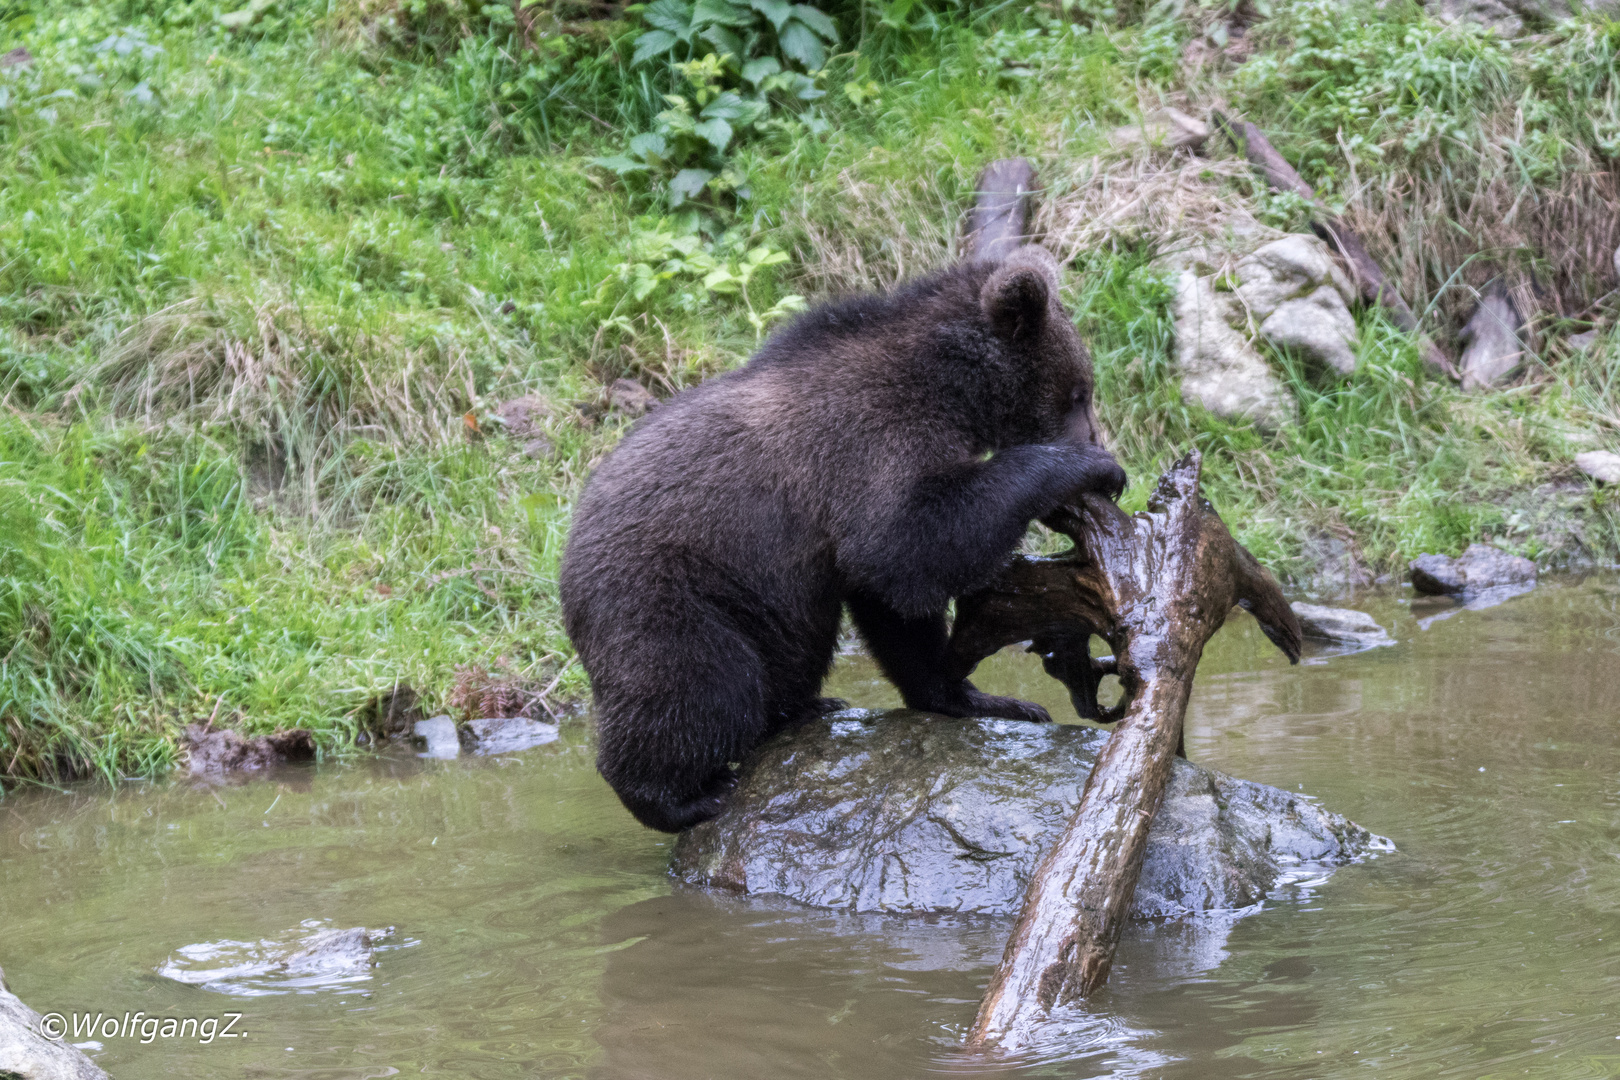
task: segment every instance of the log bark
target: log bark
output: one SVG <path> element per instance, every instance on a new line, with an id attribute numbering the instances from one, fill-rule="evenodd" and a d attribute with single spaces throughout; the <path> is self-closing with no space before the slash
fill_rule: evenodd
<path id="1" fill-rule="evenodd" d="M 1297 194 L 1314 208 L 1313 230 L 1322 238 L 1335 246 L 1345 261 L 1363 301 L 1383 308 L 1394 325 L 1404 332 L 1418 335 L 1418 349 L 1429 368 L 1460 381 L 1458 370 L 1433 341 L 1422 333 L 1416 315 L 1368 252 L 1359 235 L 1340 218 L 1328 212 L 1313 190 L 1252 122 L 1231 119 L 1216 112 L 1215 121 L 1275 190 Z"/>
<path id="2" fill-rule="evenodd" d="M 964 675 L 984 657 L 1011 643 L 1030 639 L 1051 673 L 1065 681 L 1080 713 L 1119 724 L 1092 771 L 1073 820 L 1032 876 L 1021 912 L 966 1040 L 970 1046 L 1017 1045 L 1052 1007 L 1088 995 L 1105 984 L 1140 872 L 1150 825 L 1162 799 L 1181 736 L 1185 709 L 1201 650 L 1236 604 L 1254 613 L 1268 637 L 1297 663 L 1301 628 L 1274 579 L 1232 536 L 1198 491 L 1201 459 L 1195 450 L 1163 476 L 1146 512 L 1129 517 L 1106 499 L 1089 495 L 1081 506 L 1063 509 L 1048 522 L 1076 541 L 1072 553 L 1053 559 L 1018 558 L 989 587 L 959 599 L 951 644 L 953 660 Z M 1096 703 L 1097 682 L 1109 671 L 1117 673 L 1124 693 L 1119 705 L 1106 711 Z M 1092 662 L 1087 645 L 1095 633 L 1114 647 L 1113 663 Z"/>
<path id="3" fill-rule="evenodd" d="M 965 258 L 969 260 L 1001 260 L 1029 240 L 1029 224 L 1033 216 L 1033 202 L 1037 186 L 1037 177 L 1033 166 L 1026 158 L 995 160 L 980 173 L 975 206 L 970 217 L 964 243 Z"/>

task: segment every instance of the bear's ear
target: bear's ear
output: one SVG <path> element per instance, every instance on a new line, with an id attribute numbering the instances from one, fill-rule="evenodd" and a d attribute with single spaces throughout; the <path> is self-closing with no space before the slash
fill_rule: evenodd
<path id="1" fill-rule="evenodd" d="M 1055 260 L 1043 247 L 1028 245 L 1015 251 L 990 276 L 981 289 L 980 302 L 985 315 L 998 335 L 1009 338 L 1026 338 L 1039 333 L 1050 316 L 1052 302 L 1058 287 L 1058 268 Z"/>

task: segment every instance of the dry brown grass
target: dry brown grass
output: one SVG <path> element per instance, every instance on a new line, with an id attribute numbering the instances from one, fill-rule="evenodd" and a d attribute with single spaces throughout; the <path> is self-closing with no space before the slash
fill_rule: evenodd
<path id="1" fill-rule="evenodd" d="M 305 311 L 287 304 L 267 303 L 237 318 L 206 300 L 190 299 L 145 317 L 120 336 L 74 393 L 83 394 L 93 387 L 107 394 L 116 413 L 154 427 L 178 420 L 189 423 L 224 425 L 249 435 L 277 439 L 286 450 L 308 449 L 331 438 L 370 435 L 421 443 L 439 443 L 462 434 L 462 415 L 476 398 L 473 373 L 464 349 L 452 343 L 411 346 L 400 340 L 348 326 L 315 326 Z"/>

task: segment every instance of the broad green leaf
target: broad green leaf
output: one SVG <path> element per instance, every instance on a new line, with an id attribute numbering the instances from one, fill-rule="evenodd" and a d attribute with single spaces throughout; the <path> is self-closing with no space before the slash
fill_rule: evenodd
<path id="1" fill-rule="evenodd" d="M 679 40 L 675 35 L 664 30 L 655 29 L 643 33 L 637 38 L 635 50 L 631 62 L 633 66 L 639 65 L 652 58 L 666 54 Z"/>
<path id="2" fill-rule="evenodd" d="M 636 135 L 629 140 L 629 148 L 632 153 L 644 159 L 649 157 L 661 158 L 667 155 L 667 144 L 665 138 L 657 133 L 648 132 Z"/>
<path id="3" fill-rule="evenodd" d="M 837 26 L 830 17 L 820 10 L 807 4 L 800 3 L 793 6 L 793 15 L 828 42 L 836 42 L 838 38 Z"/>
<path id="4" fill-rule="evenodd" d="M 591 159 L 591 164 L 611 171 L 621 176 L 636 172 L 646 171 L 647 165 L 622 155 L 617 155 L 610 157 L 600 157 Z"/>
<path id="5" fill-rule="evenodd" d="M 688 198 L 694 198 L 702 193 L 708 183 L 715 175 L 711 170 L 690 168 L 681 170 L 669 181 L 668 188 L 672 196 L 672 205 L 677 207 Z"/>
<path id="6" fill-rule="evenodd" d="M 694 6 L 691 25 L 695 28 L 715 24 L 725 25 L 745 28 L 754 25 L 756 16 L 746 8 L 732 3 L 728 0 L 698 0 Z"/>
<path id="7" fill-rule="evenodd" d="M 730 294 L 738 291 L 738 281 L 728 268 L 720 267 L 707 275 L 703 280 L 704 287 L 712 292 L 723 294 Z"/>
<path id="8" fill-rule="evenodd" d="M 694 133 L 708 141 L 718 151 L 723 152 L 729 144 L 733 135 L 732 126 L 725 119 L 714 118 L 695 125 Z"/>
<path id="9" fill-rule="evenodd" d="M 821 38 L 802 22 L 795 19 L 790 21 L 779 31 L 779 45 L 783 54 L 796 61 L 808 71 L 819 71 L 825 63 L 825 51 Z"/>
<path id="10" fill-rule="evenodd" d="M 774 29 L 780 32 L 783 25 L 793 14 L 793 7 L 789 0 L 749 0 L 750 7 L 764 15 L 771 23 Z"/>
<path id="11" fill-rule="evenodd" d="M 692 8 L 682 0 L 656 0 L 642 12 L 643 19 L 650 25 L 683 39 L 688 39 L 692 31 Z"/>
<path id="12" fill-rule="evenodd" d="M 733 91 L 724 91 L 715 100 L 703 108 L 701 116 L 705 119 L 737 120 L 747 118 L 753 110 L 753 103 L 746 101 Z"/>
<path id="13" fill-rule="evenodd" d="M 781 71 L 781 64 L 775 57 L 768 56 L 756 58 L 747 62 L 742 68 L 742 78 L 757 87 L 764 78 L 777 74 Z"/>
<path id="14" fill-rule="evenodd" d="M 700 37 L 714 45 L 723 54 L 728 54 L 733 57 L 741 57 L 744 52 L 744 47 L 740 38 L 731 30 L 719 25 L 712 25 L 701 32 Z"/>

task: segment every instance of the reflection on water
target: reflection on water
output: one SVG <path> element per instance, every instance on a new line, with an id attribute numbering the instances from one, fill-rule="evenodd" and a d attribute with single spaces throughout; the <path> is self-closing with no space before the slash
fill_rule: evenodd
<path id="1" fill-rule="evenodd" d="M 175 782 L 13 794 L 0 804 L 0 962 L 14 988 L 37 1010 L 204 1017 L 242 1009 L 248 1038 L 209 1044 L 104 1039 L 97 1059 L 118 1078 L 227 1076 L 374 1077 L 424 1073 L 462 1077 L 882 1077 L 985 1073 L 1061 1077 L 1610 1076 L 1620 1067 L 1620 585 L 1611 577 L 1546 586 L 1501 606 L 1426 624 L 1394 594 L 1366 604 L 1400 644 L 1290 669 L 1242 614 L 1209 647 L 1188 715 L 1188 756 L 1234 774 L 1306 792 L 1397 842 L 1401 852 L 1294 885 L 1254 915 L 1135 928 L 1123 943 L 1110 988 L 1016 1060 L 967 1058 L 956 1047 L 1007 932 L 1007 920 L 859 916 L 677 889 L 663 872 L 669 839 L 638 828 L 593 772 L 587 735 L 576 725 L 559 742 L 513 757 L 436 762 L 404 757 L 304 770 L 230 788 Z M 273 965 L 238 983 L 303 977 L 272 967 L 306 919 L 325 927 L 395 927 L 363 969 L 291 992 L 243 999 L 160 975 Z M 1067 716 L 1066 695 L 1031 658 L 1011 652 L 985 665 L 980 685 L 1033 698 Z M 867 706 L 896 700 L 863 660 L 844 659 L 830 691 Z"/>

